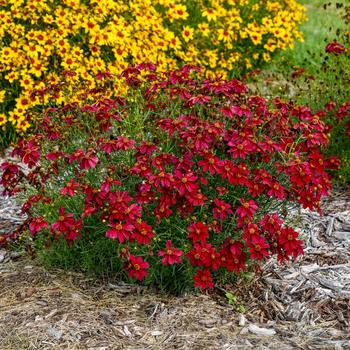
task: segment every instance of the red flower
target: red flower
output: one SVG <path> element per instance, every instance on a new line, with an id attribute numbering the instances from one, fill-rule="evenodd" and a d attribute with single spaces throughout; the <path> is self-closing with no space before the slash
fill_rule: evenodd
<path id="1" fill-rule="evenodd" d="M 73 197 L 75 193 L 75 189 L 79 187 L 79 184 L 74 181 L 75 180 L 70 180 L 66 185 L 66 186 L 61 189 L 60 193 L 63 195 L 67 195 Z"/>
<path id="2" fill-rule="evenodd" d="M 27 164 L 29 168 L 31 168 L 36 165 L 37 162 L 40 157 L 40 153 L 38 152 L 39 148 L 37 144 L 33 141 L 31 140 L 24 145 L 22 150 L 18 152 L 21 157 L 22 155 L 22 161 L 26 164 Z"/>
<path id="3" fill-rule="evenodd" d="M 219 196 L 222 196 L 228 192 L 228 189 L 227 189 L 223 187 L 218 186 L 217 188 L 216 186 L 217 191 L 219 192 Z"/>
<path id="4" fill-rule="evenodd" d="M 295 259 L 298 255 L 303 254 L 302 241 L 297 239 L 299 235 L 298 232 L 291 228 L 287 227 L 282 229 L 280 234 L 278 238 L 278 242 L 282 247 L 285 251 L 288 256 L 293 255 Z"/>
<path id="5" fill-rule="evenodd" d="M 214 199 L 214 202 L 216 206 L 213 210 L 213 217 L 221 220 L 221 221 L 228 217 L 231 214 L 233 214 L 233 212 L 231 209 L 231 205 L 223 201 L 218 199 Z"/>
<path id="6" fill-rule="evenodd" d="M 263 231 L 267 231 L 268 233 L 273 234 L 279 230 L 280 230 L 282 224 L 282 220 L 280 219 L 276 213 L 272 214 L 266 214 L 260 223 L 262 225 L 262 229 Z"/>
<path id="7" fill-rule="evenodd" d="M 194 222 L 190 226 L 189 225 L 187 229 L 189 233 L 188 236 L 193 242 L 200 241 L 203 243 L 205 243 L 209 235 L 208 232 L 208 227 L 202 222 Z"/>
<path id="8" fill-rule="evenodd" d="M 284 189 L 280 183 L 276 181 L 274 181 L 273 183 L 272 181 L 271 187 L 268 189 L 267 194 L 272 197 L 276 197 L 276 198 L 281 200 L 285 198 L 286 196 Z"/>
<path id="9" fill-rule="evenodd" d="M 176 187 L 180 195 L 182 196 L 186 193 L 190 193 L 196 191 L 199 187 L 197 183 L 196 184 L 197 177 L 191 172 L 184 174 L 180 171 L 175 169 L 174 174 L 177 180 L 176 185 Z"/>
<path id="10" fill-rule="evenodd" d="M 132 233 L 131 238 L 132 240 L 136 240 L 138 244 L 149 244 L 151 239 L 155 236 L 154 235 L 152 231 L 152 227 L 144 222 L 136 222 L 135 227 L 135 231 Z"/>
<path id="11" fill-rule="evenodd" d="M 96 153 L 92 150 L 89 150 L 86 154 L 82 156 L 80 163 L 80 169 L 82 170 L 91 168 L 95 168 L 97 164 L 98 160 L 98 159 L 94 154 Z"/>
<path id="12" fill-rule="evenodd" d="M 118 136 L 116 139 L 115 146 L 115 150 L 123 150 L 134 149 L 135 141 L 131 139 L 129 139 L 123 136 Z"/>
<path id="13" fill-rule="evenodd" d="M 176 263 L 180 263 L 182 262 L 181 257 L 183 255 L 183 251 L 172 247 L 172 243 L 169 239 L 166 243 L 166 249 L 162 250 L 158 252 L 158 256 L 162 256 L 162 264 L 164 265 L 168 265 L 166 264 L 172 265 Z"/>
<path id="14" fill-rule="evenodd" d="M 240 199 L 242 205 L 237 208 L 236 213 L 239 218 L 245 218 L 251 219 L 251 218 L 256 212 L 258 208 L 258 207 L 254 201 L 252 200 L 246 200 L 243 198 Z"/>
<path id="15" fill-rule="evenodd" d="M 200 192 L 196 193 L 192 193 L 194 192 L 187 194 L 186 198 L 190 203 L 191 205 L 196 206 L 201 206 L 204 204 L 207 199 L 208 198 L 201 193 Z"/>
<path id="16" fill-rule="evenodd" d="M 193 278 L 195 283 L 195 287 L 202 289 L 213 288 L 213 283 L 211 275 L 209 269 L 204 269 L 206 270 L 198 270 L 196 274 Z"/>
<path id="17" fill-rule="evenodd" d="M 346 52 L 346 48 L 341 44 L 335 40 L 334 41 L 327 44 L 325 50 L 327 53 L 331 53 L 340 54 Z"/>
<path id="18" fill-rule="evenodd" d="M 242 250 L 238 249 L 237 248 L 237 253 L 234 255 L 229 252 L 224 248 L 220 253 L 220 262 L 221 266 L 225 268 L 230 272 L 235 271 L 236 273 L 240 273 L 240 271 L 245 271 L 246 269 L 245 260 L 246 262 L 246 255 Z M 231 247 L 233 246 L 235 245 L 231 245 Z"/>
<path id="19" fill-rule="evenodd" d="M 35 236 L 36 233 L 49 226 L 48 225 L 48 224 L 44 218 L 45 217 L 39 216 L 41 217 L 36 217 L 30 220 L 29 229 L 31 235 L 34 236 Z"/>
<path id="20" fill-rule="evenodd" d="M 265 257 L 269 256 L 268 250 L 269 246 L 266 242 L 264 237 L 262 237 L 254 235 L 248 243 L 248 247 L 250 248 L 250 256 L 252 259 L 261 260 Z"/>
<path id="21" fill-rule="evenodd" d="M 57 221 L 51 225 L 51 228 L 56 231 L 58 231 L 62 233 L 68 231 L 74 226 L 75 222 L 74 218 L 72 217 L 75 215 L 71 214 L 65 214 L 65 211 L 63 207 L 60 207 L 58 210 L 59 216 Z"/>
<path id="22" fill-rule="evenodd" d="M 129 278 L 136 277 L 138 281 L 142 281 L 143 278 L 147 276 L 148 272 L 147 270 L 149 267 L 149 263 L 144 261 L 141 257 L 137 257 L 133 255 L 129 255 L 129 259 L 127 263 L 125 263 L 124 267 L 126 270 L 128 274 Z"/>
<path id="23" fill-rule="evenodd" d="M 253 142 L 249 140 L 245 140 L 240 142 L 236 140 L 234 141 L 227 142 L 230 147 L 230 148 L 228 152 L 231 153 L 233 158 L 240 158 L 245 159 L 247 156 L 255 151 L 256 147 Z"/>
<path id="24" fill-rule="evenodd" d="M 101 188 L 101 192 L 105 193 L 109 193 L 112 185 L 117 185 L 117 186 L 121 185 L 121 182 L 118 180 L 114 179 L 110 177 L 106 177 L 104 182 L 102 183 Z"/>
<path id="25" fill-rule="evenodd" d="M 106 231 L 106 237 L 114 239 L 118 239 L 119 242 L 122 243 L 131 239 L 131 233 L 134 229 L 134 226 L 130 224 L 124 224 L 120 222 L 115 223 L 107 225 L 112 228 Z"/>
<path id="26" fill-rule="evenodd" d="M 221 163 L 220 159 L 209 152 L 205 154 L 205 158 L 202 160 L 198 161 L 198 166 L 200 166 L 204 172 L 209 171 L 210 175 L 211 174 L 219 173 L 220 169 Z"/>

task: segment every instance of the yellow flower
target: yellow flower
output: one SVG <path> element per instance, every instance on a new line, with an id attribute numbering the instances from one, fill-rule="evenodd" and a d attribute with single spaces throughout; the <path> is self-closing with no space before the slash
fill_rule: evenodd
<path id="1" fill-rule="evenodd" d="M 264 54 L 263 52 L 263 58 L 265 62 L 269 62 L 271 58 L 269 54 L 270 53 L 265 52 Z"/>
<path id="2" fill-rule="evenodd" d="M 182 35 L 183 39 L 187 42 L 193 38 L 194 30 L 194 29 L 188 26 L 185 26 L 182 31 Z"/>
<path id="3" fill-rule="evenodd" d="M 6 94 L 6 90 L 0 90 L 0 103 L 3 103 L 5 99 Z"/>
<path id="4" fill-rule="evenodd" d="M 208 36 L 210 32 L 209 27 L 209 25 L 205 22 L 201 22 L 203 23 L 198 24 L 198 28 L 202 34 L 204 36 Z"/>
<path id="5" fill-rule="evenodd" d="M 210 8 L 207 9 L 202 12 L 202 16 L 206 18 L 209 22 L 211 21 L 215 21 L 217 18 L 217 13 L 214 9 Z"/>
<path id="6" fill-rule="evenodd" d="M 6 115 L 4 114 L 0 114 L 0 126 L 5 125 L 7 121 Z"/>

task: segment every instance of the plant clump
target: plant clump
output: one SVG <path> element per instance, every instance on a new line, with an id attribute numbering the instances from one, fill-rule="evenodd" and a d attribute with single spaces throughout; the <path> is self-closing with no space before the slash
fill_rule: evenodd
<path id="1" fill-rule="evenodd" d="M 28 171 L 12 162 L 3 162 L 1 183 L 6 194 L 22 196 L 25 201 L 22 209 L 29 219 L 7 239 L 20 235 L 43 258 L 58 266 L 111 274 L 140 281 L 166 290 L 181 291 L 194 286 L 201 289 L 210 288 L 233 275 L 259 268 L 263 262 L 276 255 L 280 263 L 299 257 L 303 252 L 301 236 L 287 221 L 287 211 L 300 205 L 313 210 L 320 210 L 320 200 L 330 189 L 328 170 L 335 166 L 333 158 L 325 159 L 320 150 L 328 144 L 326 125 L 307 107 L 276 98 L 271 106 L 263 97 L 249 95 L 247 87 L 239 80 L 202 79 L 198 68 L 189 66 L 159 74 L 151 63 L 125 69 L 119 79 L 128 86 L 128 95 L 110 99 L 108 89 L 116 78 L 107 73 L 99 77 L 105 82 L 105 89 L 87 89 L 78 101 L 47 109 L 36 117 L 33 132 L 17 143 L 12 153 L 28 167 Z"/>

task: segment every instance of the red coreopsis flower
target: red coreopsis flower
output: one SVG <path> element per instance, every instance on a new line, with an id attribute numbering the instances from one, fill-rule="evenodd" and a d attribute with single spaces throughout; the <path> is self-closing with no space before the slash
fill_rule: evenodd
<path id="1" fill-rule="evenodd" d="M 114 185 L 118 186 L 122 184 L 121 183 L 119 180 L 114 179 L 110 177 L 106 177 L 104 182 L 102 183 L 101 188 L 101 192 L 105 193 L 109 193 L 111 189 L 111 186 Z"/>
<path id="2" fill-rule="evenodd" d="M 193 278 L 195 283 L 195 287 L 202 289 L 213 288 L 213 283 L 211 275 L 209 269 L 204 269 L 206 270 L 198 270 L 196 274 Z"/>
<path id="3" fill-rule="evenodd" d="M 154 183 L 154 184 L 156 188 L 159 188 L 160 185 L 164 187 L 165 188 L 169 188 L 172 186 L 174 179 L 172 174 L 170 173 L 165 173 L 164 171 L 160 171 L 156 176 Z"/>
<path id="4" fill-rule="evenodd" d="M 75 224 L 74 215 L 72 214 L 65 214 L 65 211 L 63 207 L 60 207 L 58 210 L 59 216 L 57 221 L 51 225 L 51 227 L 54 231 L 58 231 L 62 233 L 70 230 Z"/>
<path id="5" fill-rule="evenodd" d="M 129 205 L 128 204 L 132 199 L 132 198 L 127 191 L 116 191 L 114 192 L 110 192 L 109 195 L 109 203 L 111 206 L 115 206 L 117 205 L 119 207 L 125 208 Z"/>
<path id="6" fill-rule="evenodd" d="M 66 185 L 66 186 L 61 189 L 60 193 L 63 195 L 67 195 L 71 197 L 73 197 L 75 193 L 75 189 L 78 188 L 79 188 L 79 184 L 74 181 L 75 180 L 70 180 Z"/>
<path id="7" fill-rule="evenodd" d="M 162 264 L 165 265 L 171 265 L 182 262 L 181 256 L 183 255 L 183 251 L 179 249 L 174 248 L 172 245 L 171 239 L 166 242 L 166 249 L 162 250 L 158 252 L 158 256 L 164 257 L 162 259 Z"/>
<path id="8" fill-rule="evenodd" d="M 116 138 L 115 149 L 118 150 L 123 150 L 134 149 L 135 141 L 131 139 L 127 138 L 123 136 L 119 136 Z"/>
<path id="9" fill-rule="evenodd" d="M 40 231 L 43 229 L 48 227 L 48 224 L 44 218 L 45 217 L 39 216 L 41 217 L 36 217 L 31 220 L 29 226 L 29 230 L 31 235 L 34 236 Z"/>
<path id="10" fill-rule="evenodd" d="M 302 247 L 303 243 L 301 240 L 297 239 L 299 235 L 298 232 L 293 229 L 289 227 L 281 229 L 280 234 L 278 238 L 278 243 L 284 250 L 288 256 L 294 255 L 292 256 L 297 259 L 297 256 L 303 254 L 303 249 Z"/>
<path id="11" fill-rule="evenodd" d="M 154 213 L 158 220 L 159 220 L 166 217 L 170 216 L 172 213 L 172 211 L 168 205 L 164 204 L 159 204 L 155 209 Z"/>
<path id="12" fill-rule="evenodd" d="M 245 140 L 241 142 L 233 141 L 228 142 L 228 144 L 230 148 L 228 152 L 231 153 L 233 158 L 238 158 L 245 159 L 249 154 L 253 153 L 256 149 L 256 147 L 252 141 L 248 140 Z"/>
<path id="13" fill-rule="evenodd" d="M 228 192 L 228 189 L 223 187 L 217 186 L 219 187 L 216 187 L 217 192 L 218 190 L 218 195 L 221 197 L 222 196 Z"/>
<path id="14" fill-rule="evenodd" d="M 257 197 L 261 195 L 265 188 L 265 185 L 259 182 L 255 182 L 249 182 L 248 186 L 248 191 L 251 195 L 253 197 Z"/>
<path id="15" fill-rule="evenodd" d="M 215 269 L 216 269 L 219 261 L 218 262 L 218 257 L 219 255 L 211 244 L 203 243 L 194 243 L 193 248 L 186 255 L 189 261 L 192 266 L 200 266 L 211 267 Z"/>
<path id="16" fill-rule="evenodd" d="M 202 168 L 203 172 L 209 171 L 209 173 L 213 175 L 213 174 L 221 172 L 220 171 L 220 167 L 222 163 L 220 159 L 209 152 L 204 155 L 206 157 L 198 162 L 198 166 L 199 166 Z"/>
<path id="17" fill-rule="evenodd" d="M 266 242 L 264 237 L 254 235 L 248 243 L 249 250 L 250 252 L 250 256 L 252 259 L 261 260 L 265 257 L 267 258 L 269 255 L 268 250 L 269 246 Z"/>
<path id="18" fill-rule="evenodd" d="M 131 237 L 132 240 L 136 240 L 138 244 L 142 245 L 143 244 L 149 244 L 151 239 L 155 236 L 152 230 L 152 227 L 144 222 L 138 222 L 138 220 L 135 224 L 135 230 L 132 232 Z"/>
<path id="19" fill-rule="evenodd" d="M 325 51 L 328 53 L 342 54 L 342 53 L 346 52 L 346 48 L 341 44 L 335 40 L 326 45 Z"/>
<path id="20" fill-rule="evenodd" d="M 243 231 L 242 237 L 246 242 L 251 241 L 252 237 L 255 236 L 259 236 L 260 233 L 258 225 L 255 223 L 249 222 L 248 224 L 244 226 Z"/>
<path id="21" fill-rule="evenodd" d="M 252 200 L 246 200 L 243 198 L 240 199 L 242 205 L 237 208 L 236 211 L 237 216 L 242 219 L 245 218 L 251 219 L 251 218 L 256 212 L 258 208 L 258 207 L 254 201 Z"/>
<path id="22" fill-rule="evenodd" d="M 220 253 L 220 265 L 225 268 L 230 272 L 235 271 L 236 273 L 240 273 L 240 271 L 245 271 L 246 269 L 245 260 L 246 262 L 246 254 L 241 250 L 237 250 L 237 254 L 234 255 L 227 251 L 227 248 L 223 248 Z"/>
<path id="23" fill-rule="evenodd" d="M 280 219 L 276 213 L 272 214 L 266 214 L 263 218 L 260 223 L 263 231 L 266 231 L 271 234 L 274 235 L 274 233 L 280 230 L 282 224 L 282 220 Z"/>
<path id="24" fill-rule="evenodd" d="M 154 152 L 156 150 L 156 146 L 154 144 L 150 143 L 147 142 L 143 140 L 136 149 L 137 150 L 136 157 L 143 155 L 151 156 Z"/>
<path id="25" fill-rule="evenodd" d="M 70 164 L 74 162 L 75 161 L 80 161 L 84 155 L 86 153 L 81 149 L 76 149 L 73 153 L 69 155 L 69 162 Z"/>
<path id="26" fill-rule="evenodd" d="M 38 202 L 43 199 L 43 196 L 41 195 L 31 195 L 26 202 L 25 201 L 21 209 L 22 213 L 24 213 L 31 209 L 33 204 Z"/>
<path id="27" fill-rule="evenodd" d="M 188 234 L 189 232 L 188 236 L 193 242 L 200 241 L 203 243 L 205 243 L 209 235 L 208 232 L 208 227 L 202 222 L 194 222 L 187 228 Z"/>
<path id="28" fill-rule="evenodd" d="M 339 169 L 341 162 L 339 158 L 335 156 L 330 156 L 325 160 L 325 164 L 326 168 L 330 169 L 331 170 L 339 170 Z M 350 134 L 349 135 L 350 137 Z"/>
<path id="29" fill-rule="evenodd" d="M 191 205 L 196 206 L 202 206 L 205 202 L 207 199 L 207 197 L 200 192 L 194 193 L 192 192 L 187 195 L 186 198 L 189 202 Z"/>
<path id="30" fill-rule="evenodd" d="M 188 105 L 190 106 L 194 106 L 196 104 L 205 104 L 205 103 L 210 101 L 211 100 L 211 96 L 207 96 L 200 94 L 198 94 L 198 95 L 190 97 L 187 101 Z"/>
<path id="31" fill-rule="evenodd" d="M 199 186 L 196 182 L 197 178 L 192 172 L 189 172 L 185 174 L 178 170 L 175 170 L 174 173 L 176 180 L 177 180 L 175 186 L 181 196 L 185 195 L 185 193 L 189 193 L 193 192 L 197 190 Z"/>
<path id="32" fill-rule="evenodd" d="M 82 221 L 80 220 L 76 220 L 72 228 L 71 228 L 67 231 L 65 235 L 65 239 L 70 246 L 76 239 L 76 238 L 81 236 L 80 232 L 82 225 Z"/>
<path id="33" fill-rule="evenodd" d="M 23 149 L 19 153 L 22 157 L 22 161 L 26 164 L 27 164 L 29 168 L 31 168 L 35 166 L 37 162 L 40 157 L 40 153 L 38 152 L 39 148 L 39 147 L 34 141 L 30 140 L 30 141 L 26 143 Z"/>
<path id="34" fill-rule="evenodd" d="M 20 169 L 19 168 L 17 165 L 11 162 L 10 162 L 4 161 L 6 162 L 1 163 L 1 168 L 5 174 L 6 173 L 18 174 Z"/>
<path id="35" fill-rule="evenodd" d="M 254 182 L 256 183 L 265 185 L 270 186 L 272 185 L 272 177 L 270 173 L 264 169 L 259 169 L 255 171 L 256 177 L 255 175 Z"/>
<path id="36" fill-rule="evenodd" d="M 228 217 L 229 215 L 233 214 L 233 211 L 231 209 L 231 205 L 227 203 L 222 200 L 216 199 L 214 199 L 214 203 L 216 206 L 213 210 L 213 217 L 221 220 L 221 221 Z"/>
<path id="37" fill-rule="evenodd" d="M 106 237 L 114 239 L 118 239 L 119 242 L 122 243 L 131 239 L 131 231 L 132 233 L 135 227 L 133 225 L 125 223 L 118 222 L 116 223 L 110 223 L 108 226 L 111 228 L 105 233 Z"/>
<path id="38" fill-rule="evenodd" d="M 136 220 L 142 216 L 142 209 L 140 205 L 134 203 L 124 209 L 124 217 L 127 222 Z"/>
<path id="39" fill-rule="evenodd" d="M 91 168 L 95 168 L 98 162 L 98 158 L 95 155 L 95 151 L 91 150 L 87 151 L 82 157 L 80 161 L 80 169 L 83 170 Z"/>
<path id="40" fill-rule="evenodd" d="M 283 186 L 278 182 L 277 181 L 273 181 L 270 188 L 268 189 L 267 194 L 272 197 L 274 197 L 281 200 L 285 198 L 286 196 Z"/>
<path id="41" fill-rule="evenodd" d="M 147 276 L 148 272 L 147 270 L 149 267 L 149 263 L 144 261 L 141 257 L 137 257 L 133 255 L 129 255 L 128 263 L 127 261 L 124 266 L 128 274 L 129 278 L 136 277 L 137 280 L 142 281 L 143 278 Z"/>
<path id="42" fill-rule="evenodd" d="M 99 147 L 100 149 L 108 154 L 110 154 L 114 151 L 116 150 L 116 140 L 99 140 Z"/>

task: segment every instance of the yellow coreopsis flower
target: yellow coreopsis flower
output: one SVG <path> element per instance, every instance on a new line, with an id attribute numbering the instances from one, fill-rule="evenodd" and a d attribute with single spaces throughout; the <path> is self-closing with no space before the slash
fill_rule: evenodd
<path id="1" fill-rule="evenodd" d="M 5 101 L 6 91 L 4 90 L 0 90 L 0 103 L 3 103 Z"/>
<path id="2" fill-rule="evenodd" d="M 0 114 L 0 126 L 2 126 L 6 124 L 7 120 L 7 118 L 5 114 Z"/>
<path id="3" fill-rule="evenodd" d="M 209 35 L 210 31 L 209 26 L 206 22 L 201 22 L 203 23 L 198 24 L 198 28 L 200 31 L 202 35 L 207 37 Z"/>
<path id="4" fill-rule="evenodd" d="M 217 18 L 217 13 L 214 9 L 210 8 L 207 9 L 202 12 L 202 16 L 206 18 L 207 18 L 208 21 L 215 21 Z"/>
<path id="5" fill-rule="evenodd" d="M 185 26 L 182 31 L 182 36 L 185 41 L 188 42 L 193 38 L 194 30 L 194 29 L 188 26 Z"/>

